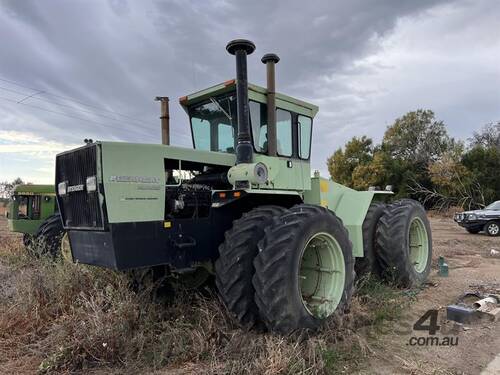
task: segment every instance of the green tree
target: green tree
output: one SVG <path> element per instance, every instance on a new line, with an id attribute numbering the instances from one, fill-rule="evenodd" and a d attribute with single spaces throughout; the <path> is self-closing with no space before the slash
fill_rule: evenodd
<path id="1" fill-rule="evenodd" d="M 486 125 L 478 132 L 474 132 L 472 137 L 470 140 L 472 147 L 478 146 L 482 146 L 486 148 L 495 147 L 500 149 L 500 120 L 496 124 L 492 123 Z"/>
<path id="2" fill-rule="evenodd" d="M 494 147 L 475 146 L 466 152 L 463 156 L 462 163 L 469 171 L 477 183 L 486 204 L 496 200 L 500 199 L 500 148 Z"/>
<path id="3" fill-rule="evenodd" d="M 365 136 L 359 137 L 354 137 L 345 145 L 344 149 L 340 148 L 335 151 L 334 154 L 327 159 L 327 163 L 328 169 L 334 181 L 336 181 L 347 186 L 353 186 L 353 171 L 360 165 L 364 165 L 372 161 L 373 155 L 373 140 Z"/>
<path id="4" fill-rule="evenodd" d="M 386 131 L 383 138 L 382 145 L 383 150 L 387 152 L 395 159 L 408 163 L 409 165 L 426 168 L 429 163 L 438 159 L 445 152 L 449 149 L 453 141 L 448 135 L 444 123 L 435 119 L 433 111 L 420 109 L 416 111 L 409 112 L 395 121 L 393 125 L 389 126 Z"/>

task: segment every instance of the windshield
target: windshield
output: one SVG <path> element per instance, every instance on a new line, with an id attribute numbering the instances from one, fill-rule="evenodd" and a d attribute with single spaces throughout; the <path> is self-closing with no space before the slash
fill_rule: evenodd
<path id="1" fill-rule="evenodd" d="M 210 98 L 208 102 L 191 107 L 189 111 L 195 149 L 221 152 L 234 153 L 237 129 L 237 118 L 236 97 L 233 93 L 222 97 L 214 98 Z"/>
<path id="2" fill-rule="evenodd" d="M 500 210 L 500 201 L 497 201 L 489 205 L 484 209 L 488 210 Z"/>

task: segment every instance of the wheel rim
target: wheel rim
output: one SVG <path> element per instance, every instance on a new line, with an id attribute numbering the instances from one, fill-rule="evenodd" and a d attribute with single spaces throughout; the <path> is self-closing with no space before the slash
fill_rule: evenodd
<path id="1" fill-rule="evenodd" d="M 69 233 L 65 232 L 61 240 L 61 254 L 62 258 L 66 261 L 71 262 L 73 261 L 71 249 L 71 247 L 68 234 Z"/>
<path id="2" fill-rule="evenodd" d="M 493 235 L 494 235 L 498 234 L 500 229 L 498 225 L 495 223 L 491 223 L 488 227 L 488 232 Z"/>
<path id="3" fill-rule="evenodd" d="M 324 319 L 333 313 L 336 309 L 343 295 L 345 280 L 345 270 L 344 257 L 341 248 L 335 238 L 327 233 L 317 233 L 308 240 L 302 252 L 302 256 L 299 271 L 299 289 L 303 305 L 310 314 L 317 318 Z"/>
<path id="4" fill-rule="evenodd" d="M 416 217 L 411 221 L 409 235 L 410 258 L 413 266 L 416 272 L 421 273 L 425 270 L 427 265 L 429 253 L 428 234 L 424 222 L 420 218 Z"/>

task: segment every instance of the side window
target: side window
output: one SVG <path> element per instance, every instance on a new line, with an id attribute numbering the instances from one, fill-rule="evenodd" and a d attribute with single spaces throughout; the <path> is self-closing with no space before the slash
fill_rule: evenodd
<path id="1" fill-rule="evenodd" d="M 250 101 L 250 118 L 251 122 L 254 147 L 257 152 L 267 153 L 267 146 L 268 142 L 267 139 L 267 104 L 259 103 L 254 101 Z"/>
<path id="2" fill-rule="evenodd" d="M 284 156 L 292 156 L 292 128 L 291 113 L 287 111 L 278 108 L 276 112 L 277 124 L 276 122 L 277 132 L 277 151 L 279 155 Z"/>
<path id="3" fill-rule="evenodd" d="M 197 149 L 210 151 L 210 125 L 209 121 L 199 118 L 193 117 L 191 121 L 192 123 L 192 127 L 194 142 L 194 147 Z"/>
<path id="4" fill-rule="evenodd" d="M 299 157 L 303 159 L 309 159 L 310 154 L 311 134 L 312 126 L 312 122 L 311 118 L 305 116 L 299 115 L 298 118 L 299 147 Z"/>
<path id="5" fill-rule="evenodd" d="M 235 139 L 233 133 L 233 128 L 231 125 L 220 123 L 218 126 L 218 151 L 223 152 L 234 153 L 234 141 Z"/>

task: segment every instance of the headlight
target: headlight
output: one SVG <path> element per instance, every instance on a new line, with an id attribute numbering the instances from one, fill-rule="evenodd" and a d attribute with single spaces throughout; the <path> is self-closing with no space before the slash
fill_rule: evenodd
<path id="1" fill-rule="evenodd" d="M 254 176 L 256 181 L 260 184 L 264 184 L 267 182 L 268 178 L 268 170 L 265 164 L 264 164 L 260 162 L 255 165 L 254 172 Z"/>
<path id="2" fill-rule="evenodd" d="M 469 214 L 468 216 L 468 220 L 477 220 L 477 216 L 474 214 Z"/>
<path id="3" fill-rule="evenodd" d="M 93 192 L 97 190 L 97 185 L 96 176 L 91 176 L 86 178 L 86 186 L 87 192 Z"/>
<path id="4" fill-rule="evenodd" d="M 67 194 L 67 186 L 66 182 L 60 182 L 58 185 L 58 195 L 62 196 Z"/>

